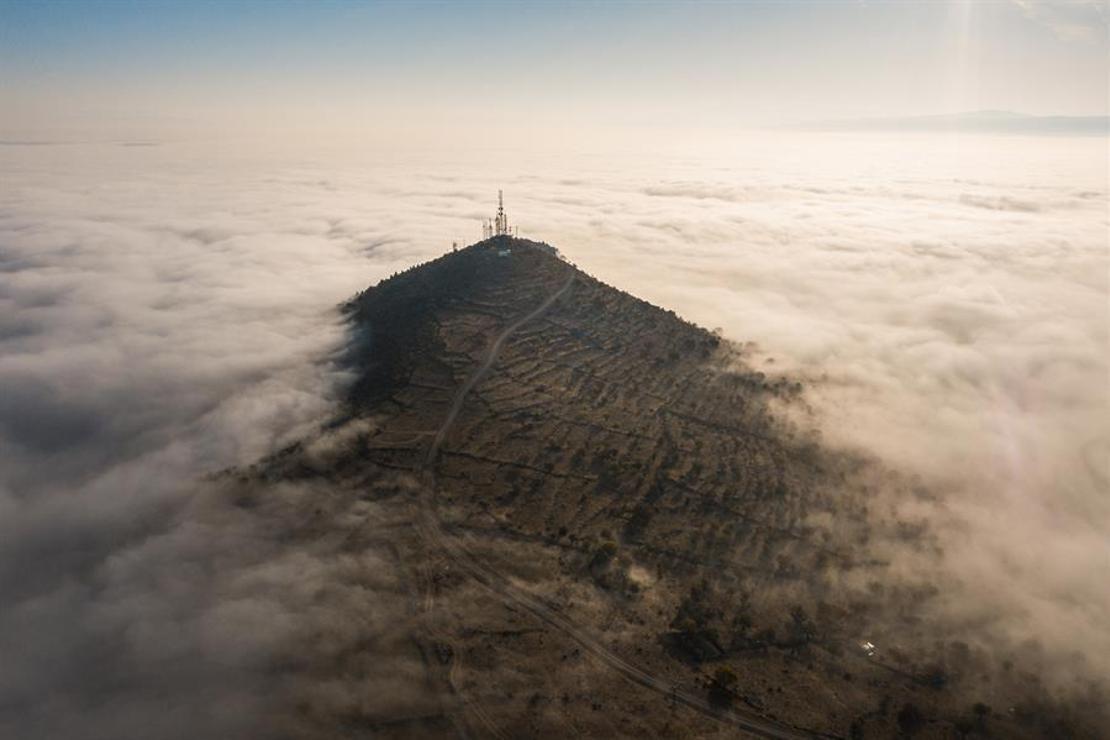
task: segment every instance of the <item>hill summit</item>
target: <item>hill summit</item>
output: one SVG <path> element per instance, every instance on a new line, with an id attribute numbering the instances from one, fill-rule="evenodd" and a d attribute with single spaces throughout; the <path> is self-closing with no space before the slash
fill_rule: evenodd
<path id="1" fill-rule="evenodd" d="M 642 339 L 635 349 L 659 363 L 681 350 L 694 351 L 702 358 L 719 345 L 719 338 L 667 312 L 600 283 L 560 258 L 556 249 L 548 244 L 499 235 L 404 271 L 357 295 L 346 307 L 359 336 L 353 358 L 361 377 L 355 396 L 368 401 L 411 381 L 417 368 L 444 380 L 445 371 L 456 381 L 455 372 L 466 372 L 475 352 L 482 348 L 485 335 L 503 322 L 524 314 L 570 279 L 575 283 L 565 303 L 579 305 L 577 313 L 593 316 L 593 334 L 632 330 L 638 333 L 623 340 Z M 563 305 L 558 311 L 569 312 L 573 306 Z"/>

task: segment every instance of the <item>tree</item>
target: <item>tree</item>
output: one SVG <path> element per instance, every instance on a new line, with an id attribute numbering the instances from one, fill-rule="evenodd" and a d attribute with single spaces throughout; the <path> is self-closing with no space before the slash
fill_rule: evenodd
<path id="1" fill-rule="evenodd" d="M 911 703 L 905 703 L 897 715 L 897 720 L 900 731 L 904 734 L 911 735 L 915 733 L 923 727 L 925 723 L 925 719 L 920 709 L 915 705 Z"/>
<path id="2" fill-rule="evenodd" d="M 726 666 L 720 666 L 715 672 L 709 684 L 708 691 L 708 697 L 711 704 L 716 707 L 725 708 L 731 706 L 735 693 L 735 687 L 738 682 L 738 677 L 732 669 Z"/>
<path id="3" fill-rule="evenodd" d="M 616 555 L 618 551 L 618 546 L 616 542 L 610 540 L 602 543 L 595 552 L 590 566 L 596 568 L 601 568 L 607 565 Z"/>
<path id="4" fill-rule="evenodd" d="M 973 705 L 972 709 L 975 719 L 976 727 L 981 730 L 984 729 L 987 717 L 992 713 L 992 708 L 988 705 L 982 702 L 977 702 Z"/>
<path id="5" fill-rule="evenodd" d="M 816 635 L 816 628 L 812 622 L 804 608 L 800 605 L 794 605 L 790 611 L 790 622 L 788 626 L 788 630 L 791 642 L 798 644 L 803 644 L 812 641 Z"/>

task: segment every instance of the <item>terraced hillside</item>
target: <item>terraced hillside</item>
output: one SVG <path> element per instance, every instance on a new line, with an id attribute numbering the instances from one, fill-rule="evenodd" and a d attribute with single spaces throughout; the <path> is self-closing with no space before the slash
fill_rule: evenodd
<path id="1" fill-rule="evenodd" d="M 1035 681 L 1016 669 L 1000 676 L 980 652 L 922 618 L 935 589 L 885 579 L 886 564 L 870 555 L 870 541 L 892 536 L 929 546 L 927 534 L 871 511 L 869 495 L 879 473 L 860 461 L 828 452 L 774 417 L 773 406 L 800 403 L 801 386 L 786 378 L 770 379 L 749 367 L 742 353 L 713 334 L 582 273 L 544 244 L 500 237 L 469 247 L 385 280 L 347 305 L 355 336 L 348 360 L 356 372 L 348 414 L 329 431 L 352 429 L 322 462 L 310 439 L 250 473 L 272 481 L 308 481 L 329 491 L 302 504 L 312 508 L 291 538 L 306 542 L 331 537 L 344 558 L 375 549 L 377 569 L 392 568 L 391 595 L 408 606 L 394 618 L 390 640 L 373 635 L 333 646 L 324 665 L 306 667 L 368 685 L 377 653 L 404 654 L 387 701 L 379 687 L 323 703 L 299 699 L 294 724 L 303 736 L 326 735 L 338 721 L 349 736 L 651 736 L 886 737 L 900 733 L 943 738 L 990 732 L 1021 738 L 1056 730 L 1083 735 L 1083 721 L 1058 708 L 1048 711 Z"/>
<path id="2" fill-rule="evenodd" d="M 494 521 L 521 535 L 583 541 L 604 536 L 643 549 L 660 542 L 653 557 L 674 568 L 734 553 L 734 549 L 760 550 L 767 538 L 804 541 L 794 530 L 809 483 L 807 467 L 788 464 L 803 453 L 777 440 L 765 405 L 768 394 L 791 394 L 795 387 L 783 381 L 770 386 L 760 374 L 722 371 L 718 337 L 579 273 L 567 294 L 545 314 L 517 332 L 503 348 L 492 371 L 469 396 L 441 452 L 437 470 L 451 501 L 470 503 L 464 516 L 471 525 Z M 413 435 L 431 428 L 498 328 L 558 288 L 572 271 L 569 265 L 530 250 L 507 260 L 479 248 L 463 257 L 490 271 L 489 278 L 464 297 L 445 297 L 439 285 L 423 286 L 440 295 L 434 337 L 414 353 L 408 381 L 369 408 L 390 415 L 386 429 L 367 450 L 369 458 L 384 466 L 416 470 L 426 449 Z M 365 296 L 356 303 L 360 321 L 377 325 L 375 296 Z M 704 525 L 691 531 L 687 523 L 694 514 Z"/>

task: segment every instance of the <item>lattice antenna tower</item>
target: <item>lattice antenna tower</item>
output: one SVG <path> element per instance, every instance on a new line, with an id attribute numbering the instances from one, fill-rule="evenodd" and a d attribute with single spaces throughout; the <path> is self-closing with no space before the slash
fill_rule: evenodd
<path id="1" fill-rule="evenodd" d="M 498 194 L 498 210 L 495 225 L 496 235 L 499 236 L 509 235 L 510 232 L 507 217 L 504 211 L 503 202 L 503 191 L 499 189 Z"/>
<path id="2" fill-rule="evenodd" d="M 497 236 L 515 236 L 516 232 L 515 227 L 510 226 L 507 215 L 504 210 L 503 195 L 503 191 L 499 189 L 498 194 L 498 208 L 496 216 L 492 219 L 484 219 L 482 229 L 483 239 L 487 239 Z"/>

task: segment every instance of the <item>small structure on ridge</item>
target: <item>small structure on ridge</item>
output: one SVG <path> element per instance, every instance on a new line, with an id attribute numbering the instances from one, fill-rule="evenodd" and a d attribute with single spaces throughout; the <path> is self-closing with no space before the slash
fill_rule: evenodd
<path id="1" fill-rule="evenodd" d="M 483 240 L 489 239 L 498 236 L 516 236 L 516 228 L 509 225 L 508 218 L 504 211 L 503 200 L 503 190 L 498 190 L 498 208 L 497 215 L 492 219 L 485 220 L 483 224 Z"/>

